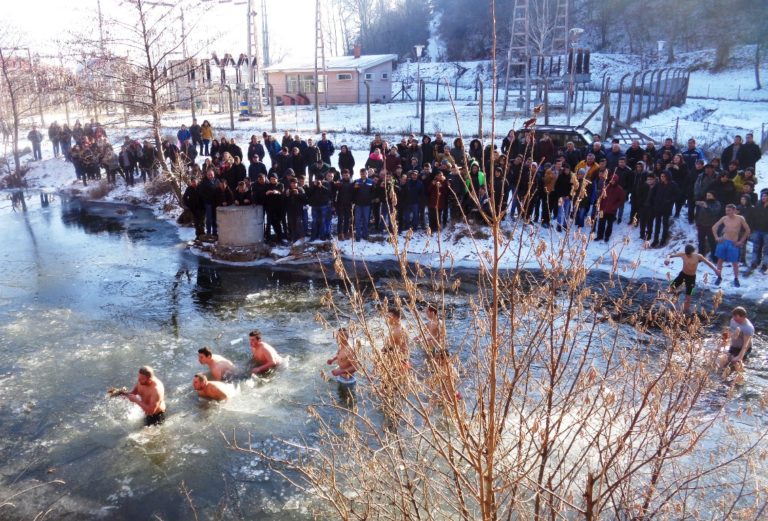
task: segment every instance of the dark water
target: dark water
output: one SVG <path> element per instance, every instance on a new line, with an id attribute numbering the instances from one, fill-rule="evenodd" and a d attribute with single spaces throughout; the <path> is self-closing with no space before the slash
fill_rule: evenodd
<path id="1" fill-rule="evenodd" d="M 0 499 L 39 483 L 61 478 L 63 485 L 49 485 L 24 494 L 13 507 L 0 510 L 0 519 L 30 519 L 43 510 L 53 509 L 46 519 L 192 519 L 191 511 L 179 487 L 184 482 L 202 518 L 283 520 L 311 519 L 308 501 L 257 458 L 227 448 L 221 433 L 246 441 L 249 432 L 256 447 L 277 447 L 281 438 L 292 439 L 313 433 L 304 406 L 332 390 L 318 375 L 335 347 L 330 334 L 313 321 L 325 286 L 318 272 L 304 268 L 296 271 L 222 266 L 188 253 L 174 225 L 156 219 L 150 211 L 128 206 L 82 202 L 28 193 L 24 201 L 27 211 L 15 210 L 7 198 L 0 198 L 0 486 Z M 223 405 L 199 402 L 191 386 L 192 375 L 204 368 L 197 363 L 197 349 L 206 344 L 244 368 L 250 358 L 246 333 L 257 326 L 280 353 L 289 357 L 288 368 L 268 381 L 243 380 L 238 395 Z M 166 386 L 169 419 L 162 429 L 142 429 L 142 413 L 124 400 L 105 398 L 105 390 L 112 385 L 133 385 L 139 365 L 152 365 Z M 743 399 L 756 401 L 768 385 L 767 355 L 759 351 L 749 370 L 748 384 L 740 392 Z M 727 399 L 725 389 L 715 389 L 703 402 L 702 416 Z M 768 328 L 764 306 L 751 308 L 759 331 Z M 715 428 L 708 443 L 715 443 L 720 433 Z M 592 283 L 602 282 L 606 277 L 593 275 Z"/>

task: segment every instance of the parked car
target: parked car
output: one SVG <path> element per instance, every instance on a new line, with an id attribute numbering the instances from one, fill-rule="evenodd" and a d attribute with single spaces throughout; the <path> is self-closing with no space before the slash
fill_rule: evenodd
<path id="1" fill-rule="evenodd" d="M 568 141 L 572 141 L 577 149 L 581 149 L 591 145 L 594 139 L 593 134 L 590 130 L 584 127 L 577 126 L 555 125 L 537 125 L 535 128 L 536 136 L 539 137 L 547 132 L 554 143 L 556 148 L 563 148 Z"/>

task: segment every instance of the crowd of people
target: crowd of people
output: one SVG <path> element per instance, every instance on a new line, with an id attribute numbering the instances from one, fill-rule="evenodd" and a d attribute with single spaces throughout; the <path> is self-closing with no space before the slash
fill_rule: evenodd
<path id="1" fill-rule="evenodd" d="M 216 207 L 235 205 L 262 205 L 265 213 L 265 239 L 274 245 L 303 239 L 328 240 L 335 234 L 340 240 L 365 240 L 374 232 L 438 229 L 466 219 L 482 226 L 493 212 L 505 219 L 519 220 L 564 232 L 574 227 L 594 232 L 594 240 L 609 242 L 617 225 L 635 226 L 638 238 L 654 249 L 668 244 L 672 219 L 683 219 L 697 228 L 698 251 L 715 263 L 737 263 L 765 272 L 768 264 L 764 251 L 768 242 L 768 191 L 757 194 L 755 166 L 762 154 L 752 135 L 736 136 L 720 156 L 707 159 L 693 138 L 680 150 L 669 137 L 658 148 L 653 141 L 622 148 L 617 139 L 605 145 L 598 136 L 585 148 L 576 147 L 573 142 L 555 143 L 548 134 L 511 130 L 498 147 L 473 139 L 466 147 L 461 137 L 446 142 L 441 132 L 418 139 L 413 133 L 392 144 L 377 134 L 364 152 L 366 160 L 359 165 L 348 145 L 338 147 L 323 133 L 318 141 L 285 131 L 279 138 L 266 132 L 253 136 L 243 147 L 223 135 L 217 139 L 208 120 L 181 126 L 175 137 L 162 140 L 162 155 L 150 139 L 141 143 L 126 136 L 118 153 L 113 149 L 101 124 L 94 121 L 82 126 L 78 120 L 71 130 L 54 122 L 47 130 L 55 155 L 61 154 L 74 165 L 76 176 L 84 183 L 105 177 L 113 184 L 120 175 L 128 185 L 154 179 L 163 168 L 163 160 L 180 169 L 189 180 L 182 202 L 193 215 L 197 237 L 217 237 Z M 720 234 L 715 224 L 722 228 L 729 211 L 745 220 L 736 234 Z M 29 135 L 38 158 L 41 133 L 33 128 Z M 747 259 L 747 242 L 753 242 L 751 259 Z M 738 264 L 734 264 L 734 284 L 738 285 Z"/>
<path id="2" fill-rule="evenodd" d="M 556 145 L 546 133 L 536 140 L 533 133 L 510 131 L 500 148 L 484 146 L 475 138 L 466 148 L 459 137 L 448 144 L 439 131 L 434 138 L 408 136 L 394 146 L 377 135 L 369 144 L 364 165 L 357 165 L 348 145 L 342 145 L 337 154 L 335 145 L 323 134 L 318 142 L 285 132 L 280 141 L 267 133 L 251 136 L 246 155 L 232 140 L 214 138 L 199 181 L 193 181 L 185 194 L 185 203 L 196 217 L 198 235 L 216 235 L 215 207 L 225 205 L 257 204 L 265 206 L 265 238 L 273 243 L 304 238 L 329 240 L 335 215 L 337 238 L 363 240 L 373 231 L 404 230 L 437 229 L 466 218 L 482 225 L 493 210 L 507 219 L 520 219 L 562 232 L 572 227 L 592 229 L 596 240 L 609 242 L 616 224 L 636 227 L 638 237 L 654 248 L 668 244 L 672 219 L 684 219 L 697 227 L 699 251 L 718 263 L 718 233 L 712 229 L 731 205 L 747 224 L 733 241 L 743 264 L 749 238 L 755 244 L 749 269 L 766 269 L 765 249 L 768 226 L 768 192 L 757 195 L 755 166 L 762 153 L 750 134 L 744 143 L 739 135 L 719 156 L 708 160 L 692 138 L 685 149 L 678 149 L 669 137 L 659 148 L 651 141 L 642 146 L 636 141 L 623 150 L 616 139 L 606 147 L 598 138 L 585 149 L 576 148 L 572 142 Z M 732 255 L 724 255 L 725 262 L 733 262 Z M 492 165 L 492 175 L 484 173 Z"/>

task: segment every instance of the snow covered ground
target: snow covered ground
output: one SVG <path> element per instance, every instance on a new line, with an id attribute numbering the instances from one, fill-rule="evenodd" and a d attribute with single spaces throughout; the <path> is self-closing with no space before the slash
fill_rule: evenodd
<path id="1" fill-rule="evenodd" d="M 623 276 L 649 277 L 665 281 L 676 275 L 680 268 L 678 260 L 668 267 L 663 262 L 666 254 L 682 250 L 686 242 L 696 242 L 695 228 L 678 219 L 673 223 L 670 244 L 662 249 L 649 249 L 638 239 L 638 230 L 624 223 L 616 226 L 610 244 L 589 241 L 573 231 L 569 234 L 533 227 L 505 224 L 505 230 L 513 239 L 513 246 L 502 260 L 503 267 L 517 267 L 517 246 L 521 245 L 521 266 L 538 268 L 533 250 L 545 246 L 548 252 L 557 251 L 562 241 L 583 241 L 586 252 L 586 263 L 595 269 L 617 273 Z M 677 134 L 679 143 L 692 136 L 702 143 L 729 139 L 733 133 L 753 130 L 758 138 L 761 124 L 768 121 L 768 103 L 746 103 L 695 99 L 682 106 L 637 123 L 641 130 L 655 137 Z M 490 245 L 489 239 L 472 240 L 461 230 L 444 231 L 440 238 L 417 232 L 410 240 L 400 237 L 400 247 L 408 252 L 409 259 L 425 265 L 437 265 L 440 254 L 456 267 L 476 268 Z M 339 106 L 321 110 L 321 126 L 338 147 L 345 143 L 353 150 L 358 165 L 364 164 L 370 136 L 365 134 L 365 106 Z M 440 130 L 449 135 L 457 135 L 459 130 L 466 136 L 476 136 L 478 125 L 478 105 L 470 101 L 456 102 L 457 120 L 450 102 L 428 102 L 425 132 L 431 135 Z M 86 195 L 93 187 L 84 188 L 76 181 L 72 166 L 60 159 L 51 159 L 50 143 L 43 143 L 44 160 L 32 164 L 26 180 L 30 186 L 48 190 L 74 190 Z M 372 106 L 373 131 L 380 131 L 385 139 L 396 142 L 403 136 L 419 130 L 413 102 Z M 271 127 L 268 116 L 235 123 L 235 131 L 228 130 L 229 118 L 228 114 L 198 114 L 198 120 L 208 119 L 217 129 L 216 134 L 235 138 L 244 148 L 251 134 L 258 134 Z M 277 107 L 278 136 L 286 129 L 306 137 L 315 137 L 314 107 Z M 741 288 L 733 288 L 731 268 L 724 269 L 723 292 L 761 301 L 768 298 L 768 275 L 756 273 L 741 279 Z M 387 242 L 356 243 L 344 240 L 337 245 L 345 257 L 375 261 L 394 259 L 392 248 Z M 118 186 L 103 199 L 153 205 L 161 215 L 162 200 L 149 200 L 141 184 L 129 189 L 119 179 Z M 147 127 L 121 128 L 112 126 L 108 131 L 117 143 L 126 132 L 139 139 L 149 136 Z M 188 113 L 177 113 L 166 118 L 167 134 L 174 135 L 179 124 L 191 121 Z M 518 128 L 522 115 L 497 122 L 496 136 L 503 136 L 510 127 Z M 768 187 L 768 158 L 758 164 L 758 190 Z M 708 268 L 702 267 L 699 280 L 702 287 L 715 290 L 714 277 Z M 697 82 L 708 80 L 700 75 L 693 75 L 691 87 L 693 91 L 703 88 Z M 180 228 L 180 238 L 188 241 L 194 235 L 190 228 Z M 486 103 L 484 129 L 488 131 L 490 123 L 490 105 Z M 746 82 L 752 70 L 742 69 L 739 78 Z M 727 85 L 737 73 L 729 72 L 723 77 Z M 272 251 L 279 255 L 289 255 L 288 247 Z M 564 122 L 564 117 L 552 116 L 551 123 Z M 451 64 L 429 64 L 446 68 Z M 711 83 L 722 82 L 718 76 Z M 173 213 L 162 216 L 172 219 Z"/>

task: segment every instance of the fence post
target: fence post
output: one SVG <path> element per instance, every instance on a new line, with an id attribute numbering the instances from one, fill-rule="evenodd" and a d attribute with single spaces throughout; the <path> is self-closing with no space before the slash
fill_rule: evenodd
<path id="1" fill-rule="evenodd" d="M 475 84 L 476 92 L 479 84 L 480 94 L 480 101 L 478 105 L 478 137 L 482 142 L 483 134 L 483 81 L 478 77 Z"/>
<path id="2" fill-rule="evenodd" d="M 435 83 L 435 101 L 439 101 L 439 80 L 436 80 Z"/>
<path id="3" fill-rule="evenodd" d="M 457 100 L 458 98 L 457 94 L 458 92 L 458 79 L 457 77 L 454 81 L 454 100 Z"/>
<path id="4" fill-rule="evenodd" d="M 544 107 L 545 125 L 549 125 L 549 83 L 548 79 L 544 79 Z M 565 103 L 570 103 L 567 99 Z"/>
<path id="5" fill-rule="evenodd" d="M 632 116 L 636 86 L 637 78 L 639 74 L 642 74 L 642 72 L 636 72 L 633 76 L 631 85 L 629 105 L 628 106 L 628 112 L 626 120 L 627 125 L 632 123 Z"/>
<path id="6" fill-rule="evenodd" d="M 621 116 L 621 111 L 624 92 L 624 81 L 629 77 L 631 73 L 627 73 L 621 77 L 619 85 L 619 90 L 618 94 L 619 98 L 617 104 L 617 108 L 615 117 L 620 120 Z"/>
<path id="7" fill-rule="evenodd" d="M 601 132 L 601 136 L 605 139 L 607 138 L 610 127 L 611 112 L 610 105 L 610 92 L 607 88 L 603 93 L 603 114 Z"/>
<path id="8" fill-rule="evenodd" d="M 423 137 L 424 134 L 425 120 L 425 95 L 426 91 L 425 86 L 426 84 L 424 80 L 420 80 L 420 85 L 421 93 L 420 102 L 421 106 L 420 111 L 420 133 Z"/>
<path id="9" fill-rule="evenodd" d="M 679 121 L 679 117 L 677 117 L 676 120 L 673 140 L 676 145 L 678 142 Z"/>
<path id="10" fill-rule="evenodd" d="M 371 128 L 371 119 L 370 88 L 370 80 L 365 80 L 364 82 L 366 90 L 366 134 L 370 136 Z"/>

